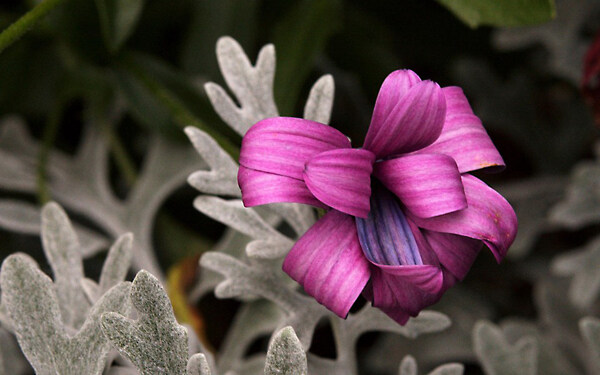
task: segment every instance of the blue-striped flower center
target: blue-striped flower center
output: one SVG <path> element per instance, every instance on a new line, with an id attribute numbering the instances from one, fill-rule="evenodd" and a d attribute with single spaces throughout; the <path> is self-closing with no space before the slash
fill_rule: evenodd
<path id="1" fill-rule="evenodd" d="M 374 263 L 385 265 L 419 265 L 423 264 L 415 239 L 406 217 L 396 196 L 378 183 L 374 181 L 370 202 L 370 212 L 366 219 L 355 217 L 359 240 L 365 256 Z"/>

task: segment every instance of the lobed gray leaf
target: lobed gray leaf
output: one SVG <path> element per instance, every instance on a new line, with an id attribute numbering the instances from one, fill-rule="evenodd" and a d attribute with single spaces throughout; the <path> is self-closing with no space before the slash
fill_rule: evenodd
<path id="1" fill-rule="evenodd" d="M 152 242 L 152 231 L 156 215 L 160 207 L 172 192 L 184 185 L 189 174 L 199 169 L 204 169 L 206 166 L 192 147 L 182 147 L 179 143 L 171 141 L 158 135 L 154 135 L 152 139 L 138 179 L 129 194 L 126 204 L 122 206 L 123 212 L 119 219 L 121 224 L 115 236 L 128 232 L 132 232 L 136 239 L 133 248 L 132 266 L 135 270 L 146 269 L 160 280 L 164 279 L 163 272 L 156 258 Z"/>
<path id="2" fill-rule="evenodd" d="M 92 307 L 81 329 L 77 332 L 63 324 L 57 294 L 51 279 L 38 269 L 34 261 L 27 255 L 18 253 L 10 256 L 4 261 L 0 274 L 3 300 L 13 324 L 14 330 L 23 352 L 38 374 L 43 375 L 58 374 L 98 374 L 102 373 L 110 347 L 104 336 L 99 331 L 99 315 L 107 311 L 118 311 L 127 314 L 129 305 L 127 297 L 129 290 L 129 283 L 121 283 L 110 290 Z"/>
<path id="3" fill-rule="evenodd" d="M 293 229 L 298 237 L 302 235 L 315 223 L 316 219 L 315 210 L 310 206 L 301 204 L 289 203 L 274 203 L 268 205 L 268 208 L 284 219 Z"/>
<path id="4" fill-rule="evenodd" d="M 239 108 L 220 85 L 208 82 L 204 87 L 215 110 L 224 121 L 233 129 L 243 136 L 252 125 L 265 118 L 279 116 L 273 97 L 273 84 L 275 72 L 275 51 L 273 45 L 268 45 L 262 48 L 257 59 L 256 66 L 252 66 L 240 45 L 233 39 L 229 37 L 221 37 L 217 43 L 217 57 L 221 71 L 226 82 L 240 104 Z"/>
<path id="5" fill-rule="evenodd" d="M 183 324 L 183 325 L 187 332 L 188 336 L 188 354 L 190 358 L 188 361 L 188 369 L 190 365 L 190 361 L 194 356 L 198 357 L 198 354 L 202 354 L 203 357 L 210 372 L 215 372 L 216 366 L 214 355 L 210 352 L 198 337 L 194 329 L 188 324 Z M 194 359 L 194 363 L 198 363 L 199 358 Z M 219 354 L 221 351 L 219 348 Z"/>
<path id="6" fill-rule="evenodd" d="M 215 245 L 211 250 L 215 252 L 220 252 L 232 255 L 235 257 L 243 257 L 245 248 L 249 241 L 248 237 L 230 228 L 227 228 L 221 239 Z M 208 293 L 212 293 L 215 287 L 223 280 L 223 276 L 217 272 L 205 268 L 199 275 L 197 283 L 190 293 L 189 297 L 191 301 L 197 301 Z"/>
<path id="7" fill-rule="evenodd" d="M 100 288 L 97 282 L 91 279 L 87 278 L 82 278 L 80 285 L 86 297 L 91 304 L 98 300 L 101 296 Z"/>
<path id="8" fill-rule="evenodd" d="M 139 375 L 139 373 L 135 367 L 134 368 L 122 366 L 112 366 L 109 370 L 107 374 L 108 375 Z"/>
<path id="9" fill-rule="evenodd" d="M 37 267 L 34 260 L 27 255 L 18 253 L 10 256 L 3 263 L 0 272 L 0 285 L 2 289 L 2 302 L 6 309 L 23 352 L 38 374 L 50 374 L 55 370 L 52 362 L 53 354 L 53 348 L 59 348 L 64 345 L 65 329 L 61 321 L 61 314 L 56 295 L 50 278 L 41 272 Z M 42 321 L 46 324 L 38 324 Z"/>
<path id="10" fill-rule="evenodd" d="M 552 330 L 534 323 L 518 319 L 507 319 L 502 322 L 500 326 L 504 335 L 509 343 L 513 344 L 526 337 L 532 337 L 538 342 L 538 374 L 551 375 L 576 374 L 580 372 L 573 364 L 569 357 L 560 346 L 562 342 L 557 342 L 552 332 Z"/>
<path id="11" fill-rule="evenodd" d="M 220 354 L 217 366 L 221 374 L 233 370 L 240 370 L 234 366 L 240 363 L 244 362 L 246 352 L 250 346 L 258 337 L 267 336 L 283 325 L 285 321 L 285 313 L 270 301 L 262 300 L 259 300 L 246 303 L 242 306 L 236 315 L 228 331 L 220 350 Z M 252 321 L 252 325 L 247 323 Z"/>
<path id="12" fill-rule="evenodd" d="M 438 332 L 450 327 L 451 323 L 450 319 L 445 315 L 441 313 L 433 311 L 423 311 L 416 317 L 412 318 L 403 326 L 399 325 L 380 310 L 366 305 L 360 312 L 350 315 L 347 321 L 347 329 L 352 332 L 358 335 L 371 331 L 384 331 L 397 333 L 412 339 L 416 338 L 422 334 L 429 333 Z"/>
<path id="13" fill-rule="evenodd" d="M 464 371 L 464 365 L 463 365 L 459 363 L 448 363 L 450 364 L 445 364 L 438 367 L 429 373 L 429 375 L 462 375 Z"/>
<path id="14" fill-rule="evenodd" d="M 590 224 L 600 222 L 600 163 L 596 162 L 584 162 L 577 165 L 574 169 L 571 175 L 569 184 L 566 191 L 566 197 L 554 207 L 550 213 L 550 219 L 556 223 L 573 229 L 577 229 Z"/>
<path id="15" fill-rule="evenodd" d="M 189 184 L 203 193 L 239 197 L 241 193 L 237 183 L 237 177 L 238 165 L 208 134 L 194 127 L 187 127 L 185 131 L 196 150 L 208 165 L 209 171 L 200 170 L 193 173 L 187 178 Z"/>
<path id="16" fill-rule="evenodd" d="M 160 278 L 164 278 L 153 250 L 151 230 L 157 210 L 172 191 L 184 184 L 189 174 L 206 166 L 191 147 L 186 148 L 157 136 L 152 138 L 138 179 L 124 202 L 117 198 L 111 190 L 108 172 L 108 148 L 103 136 L 98 134 L 100 127 L 90 122 L 84 129 L 84 135 L 75 157 L 53 149 L 49 158 L 53 161 L 48 166 L 48 183 L 53 199 L 87 219 L 114 239 L 126 232 L 133 232 L 137 240 L 133 245 L 132 268 L 150 270 Z M 36 188 L 37 159 L 40 145 L 27 133 L 24 123 L 9 117 L 3 121 L 0 139 L 0 168 L 3 172 L 0 176 L 0 188 L 35 194 Z M 0 209 L 0 225 L 5 224 L 32 234 L 37 232 L 39 220 L 35 218 L 31 205 L 12 206 L 4 208 L 21 210 L 22 221 L 3 222 Z M 80 236 L 82 253 L 86 258 L 107 245 L 89 231 L 84 232 L 76 228 Z M 109 120 L 116 122 L 122 112 L 117 107 Z M 28 217 L 36 220 L 25 224 Z M 6 174 L 2 163 L 7 164 Z"/>
<path id="17" fill-rule="evenodd" d="M 55 286 L 61 312 L 62 321 L 69 327 L 78 329 L 84 321 L 90 305 L 81 287 L 81 283 L 84 276 L 83 265 L 78 238 L 64 210 L 57 203 L 51 202 L 45 205 L 42 210 L 42 240 L 44 251 L 53 272 Z"/>
<path id="18" fill-rule="evenodd" d="M 266 240 L 256 240 L 249 243 L 246 247 L 246 253 L 249 257 L 253 258 L 274 259 L 280 258 L 286 255 L 292 246 L 291 242 L 287 240 L 283 240 L 278 236 L 275 238 L 269 238 Z"/>
<path id="19" fill-rule="evenodd" d="M 255 239 L 268 239 L 264 251 L 254 245 L 251 248 L 252 255 L 267 258 L 274 258 L 281 257 L 293 244 L 291 240 L 280 233 L 270 225 L 253 209 L 245 209 L 241 200 L 225 200 L 219 197 L 207 196 L 200 196 L 195 199 L 194 204 L 195 208 L 201 212 L 214 219 L 219 221 L 232 228 Z"/>
<path id="20" fill-rule="evenodd" d="M 172 307 L 165 291 L 158 280 L 148 272 L 142 270 L 136 275 L 131 288 L 131 302 L 139 314 L 139 318 L 136 322 L 116 313 L 107 313 L 102 316 L 102 328 L 104 333 L 121 354 L 130 360 L 143 375 L 160 374 L 185 374 L 188 360 L 188 341 L 186 329 L 178 324 L 174 316 Z"/>
<path id="21" fill-rule="evenodd" d="M 25 234 L 29 234 L 39 236 L 41 228 L 41 221 L 40 217 L 41 213 L 39 207 L 33 204 L 10 199 L 2 199 L 0 202 L 0 227 L 16 232 Z M 79 225 L 74 224 L 73 227 L 80 241 L 80 250 L 83 257 L 88 257 L 93 255 L 106 248 L 109 244 L 106 238 L 94 231 L 92 231 Z"/>
<path id="22" fill-rule="evenodd" d="M 553 259 L 551 266 L 552 271 L 558 275 L 572 277 L 569 289 L 569 300 L 576 306 L 582 308 L 590 307 L 597 299 L 600 294 L 600 263 L 600 237 L 597 237 L 582 248 L 560 255 Z"/>
<path id="23" fill-rule="evenodd" d="M 473 330 L 473 340 L 474 350 L 487 375 L 512 375 L 516 374 L 529 375 L 537 375 L 537 364 L 538 346 L 536 340 L 531 337 L 523 338 L 513 345 L 509 344 L 506 339 L 500 328 L 487 321 L 480 321 L 475 326 Z"/>
<path id="24" fill-rule="evenodd" d="M 211 375 L 211 371 L 207 361 L 205 355 L 201 353 L 197 353 L 190 358 L 187 365 L 187 375 Z"/>
<path id="25" fill-rule="evenodd" d="M 118 238 L 110 249 L 103 265 L 99 281 L 99 289 L 101 294 L 103 294 L 115 285 L 124 280 L 130 267 L 132 257 L 133 235 L 132 233 L 126 233 Z"/>
<path id="26" fill-rule="evenodd" d="M 225 254 L 213 252 L 208 252 L 203 255 L 200 261 L 202 266 L 220 273 L 226 278 L 215 288 L 215 295 L 219 298 L 227 298 L 243 296 L 260 296 L 271 301 L 280 307 L 287 316 L 284 324 L 292 326 L 306 349 L 310 346 L 314 328 L 320 319 L 331 314 L 313 299 L 296 292 L 291 287 L 287 286 L 287 280 L 285 275 L 264 264 L 254 263 L 250 266 L 239 260 Z"/>
<path id="27" fill-rule="evenodd" d="M 36 171 L 35 169 L 38 151 L 37 146 L 33 143 L 28 134 L 23 120 L 15 116 L 10 116 L 2 119 L 0 130 L 0 168 L 3 172 L 0 176 L 0 186 L 19 191 L 26 191 L 31 189 L 35 189 L 36 179 Z"/>
<path id="28" fill-rule="evenodd" d="M 400 364 L 399 371 L 399 375 L 418 375 L 418 369 L 417 364 L 415 358 L 409 355 L 408 355 L 403 358 L 403 359 Z"/>
<path id="29" fill-rule="evenodd" d="M 317 80 L 311 89 L 304 110 L 304 118 L 308 120 L 319 122 L 324 124 L 328 124 L 330 120 L 333 104 L 335 89 L 334 78 L 329 74 L 323 76 Z"/>
<path id="30" fill-rule="evenodd" d="M 595 366 L 595 370 L 600 371 L 600 319 L 593 317 L 585 317 L 579 321 L 579 326 L 581 333 L 585 340 L 591 354 L 591 358 L 594 362 Z"/>
<path id="31" fill-rule="evenodd" d="M 306 355 L 301 344 L 292 327 L 287 326 L 281 329 L 275 333 L 268 350 L 265 365 L 264 375 L 307 375 L 307 360 Z"/>
<path id="32" fill-rule="evenodd" d="M 431 375 L 462 375 L 464 370 L 464 365 L 457 363 L 449 363 L 437 367 L 428 374 Z M 418 375 L 418 366 L 415 358 L 410 355 L 406 355 L 403 359 L 400 365 L 399 370 L 399 375 Z"/>

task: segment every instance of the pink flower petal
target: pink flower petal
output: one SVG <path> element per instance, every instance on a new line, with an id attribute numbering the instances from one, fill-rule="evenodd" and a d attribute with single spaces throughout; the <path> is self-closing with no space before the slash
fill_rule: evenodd
<path id="1" fill-rule="evenodd" d="M 415 72 L 408 70 L 396 70 L 388 75 L 382 84 L 375 105 L 369 129 L 369 131 L 375 133 L 380 131 L 379 127 L 383 124 L 396 105 L 412 86 L 422 81 Z"/>
<path id="2" fill-rule="evenodd" d="M 468 102 L 462 90 L 458 87 L 447 87 L 442 89 L 445 96 L 447 105 L 445 122 L 439 138 L 432 144 L 416 152 L 419 153 L 441 153 L 451 156 L 456 162 L 461 173 L 491 167 L 495 167 L 490 170 L 502 170 L 505 164 L 481 123 L 478 117 L 474 115 Z"/>
<path id="3" fill-rule="evenodd" d="M 438 267 L 435 254 L 417 227 L 410 220 L 409 223 L 424 260 L 432 264 L 413 266 L 384 266 L 372 262 L 372 276 L 363 293 L 366 299 L 372 302 L 373 306 L 377 307 L 401 325 L 406 323 L 410 316 L 417 316 L 421 310 L 437 302 L 446 290 L 456 283 L 456 278 L 442 267 Z"/>
<path id="4" fill-rule="evenodd" d="M 374 167 L 374 174 L 388 189 L 394 193 L 412 214 L 421 217 L 432 217 L 467 208 L 467 203 L 459 171 L 453 159 L 447 155 L 437 154 L 412 154 L 376 163 Z"/>
<path id="5" fill-rule="evenodd" d="M 433 231 L 455 234 L 481 240 L 490 248 L 498 263 L 502 260 L 516 236 L 517 230 L 517 220 L 515 212 L 507 201 L 497 192 L 478 179 L 470 175 L 463 175 L 462 179 L 468 206 L 467 209 L 431 218 L 420 218 L 415 216 L 411 218 L 419 227 Z"/>
<path id="6" fill-rule="evenodd" d="M 442 270 L 434 266 L 424 265 L 418 266 L 389 266 L 385 267 L 377 266 L 372 267 L 371 283 L 372 287 L 373 306 L 380 308 L 389 315 L 394 311 L 398 311 L 407 313 L 412 316 L 417 316 L 420 311 L 426 307 L 438 301 L 441 296 L 440 291 L 444 282 Z M 423 290 L 425 285 L 428 290 Z"/>
<path id="7" fill-rule="evenodd" d="M 357 236 L 354 221 L 352 217 L 335 210 L 331 210 L 308 230 L 297 242 L 286 257 L 283 264 L 283 270 L 304 287 L 305 291 L 319 302 L 342 318 L 346 317 L 352 305 L 358 297 L 368 281 L 370 276 L 369 264 L 363 255 Z"/>
<path id="8" fill-rule="evenodd" d="M 448 233 L 435 232 L 426 230 L 422 230 L 423 235 L 436 255 L 440 262 L 452 275 L 461 281 L 466 276 L 482 247 L 482 242 L 478 240 L 466 237 Z"/>
<path id="9" fill-rule="evenodd" d="M 390 308 L 382 307 L 378 308 L 400 325 L 405 325 L 409 319 L 410 315 L 404 311 L 397 307 Z M 373 304 L 373 289 L 372 282 L 369 282 L 363 291 L 363 297 Z"/>
<path id="10" fill-rule="evenodd" d="M 318 200 L 308 189 L 303 181 L 289 177 L 258 171 L 240 166 L 238 174 L 238 183 L 241 189 L 243 202 L 246 207 L 251 207 L 259 205 L 280 202 L 301 203 L 323 208 L 327 208 L 327 206 Z"/>
<path id="11" fill-rule="evenodd" d="M 330 150 L 350 147 L 350 142 L 347 137 L 337 130 L 324 124 L 297 118 L 278 117 L 263 120 L 252 126 L 243 138 L 240 154 L 240 165 L 247 168 L 302 180 L 303 171 L 306 162 L 319 153 Z"/>
<path id="12" fill-rule="evenodd" d="M 413 84 L 404 95 L 395 97 L 397 101 L 395 105 L 385 117 L 378 113 L 377 120 L 373 120 L 366 136 L 365 142 L 363 147 L 375 153 L 378 158 L 386 157 L 418 150 L 431 144 L 440 136 L 444 122 L 446 107 L 446 101 L 442 90 L 436 83 L 429 81 L 423 81 Z M 386 85 L 381 90 L 391 90 L 391 85 Z M 386 98 L 393 94 L 387 94 Z"/>
<path id="13" fill-rule="evenodd" d="M 371 181 L 371 173 L 375 155 L 368 150 L 360 149 L 335 149 L 337 150 L 326 151 L 315 156 L 306 164 L 303 177 L 307 187 L 314 196 L 327 205 L 337 210 L 353 216 L 366 217 L 370 211 Z"/>

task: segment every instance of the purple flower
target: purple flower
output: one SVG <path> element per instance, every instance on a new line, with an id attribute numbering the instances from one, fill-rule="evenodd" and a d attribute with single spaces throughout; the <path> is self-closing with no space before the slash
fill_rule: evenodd
<path id="1" fill-rule="evenodd" d="M 436 83 L 422 80 L 411 70 L 399 70 L 390 74 L 381 86 L 363 148 L 352 148 L 348 138 L 332 127 L 303 119 L 279 117 L 262 120 L 249 129 L 242 142 L 238 179 L 244 204 L 252 206 L 276 202 L 296 202 L 327 209 L 327 213 L 302 236 L 290 251 L 283 264 L 284 271 L 303 286 L 306 292 L 341 317 L 345 317 L 360 293 L 401 325 L 438 300 L 447 289 L 466 275 L 483 244 L 488 246 L 499 263 L 516 237 L 517 219 L 512 207 L 501 195 L 468 173 L 482 168 L 503 169 L 504 162 L 478 119 L 473 113 L 461 89 L 457 87 L 440 88 Z"/>

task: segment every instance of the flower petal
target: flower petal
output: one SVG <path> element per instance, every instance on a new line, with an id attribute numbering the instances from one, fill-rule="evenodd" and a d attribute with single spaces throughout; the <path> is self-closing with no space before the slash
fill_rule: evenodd
<path id="1" fill-rule="evenodd" d="M 306 164 L 303 176 L 306 185 L 312 194 L 322 202 L 335 209 L 353 216 L 366 217 L 370 211 L 371 181 L 371 174 L 375 155 L 368 150 L 360 149 L 337 149 L 321 153 L 314 157 Z"/>
<path id="2" fill-rule="evenodd" d="M 431 218 L 420 218 L 415 216 L 411 218 L 419 227 L 433 231 L 455 234 L 481 240 L 490 248 L 498 263 L 502 260 L 516 236 L 517 228 L 517 217 L 509 203 L 498 193 L 480 180 L 470 175 L 462 175 L 462 179 L 469 208 L 463 210 Z"/>
<path id="3" fill-rule="evenodd" d="M 369 261 L 379 265 L 422 265 L 423 261 L 409 223 L 406 218 L 395 196 L 385 188 L 378 184 L 374 184 L 371 199 L 371 209 L 367 218 L 356 218 L 356 224 L 359 240 L 365 255 Z"/>
<path id="4" fill-rule="evenodd" d="M 441 153 L 451 156 L 456 162 L 461 173 L 477 170 L 483 168 L 493 167 L 493 171 L 503 169 L 505 165 L 503 160 L 487 133 L 478 117 L 474 115 L 468 102 L 462 90 L 458 87 L 446 87 L 442 89 L 445 96 L 447 105 L 445 122 L 439 138 L 432 144 L 416 152 L 419 153 Z"/>
<path id="5" fill-rule="evenodd" d="M 278 117 L 262 120 L 251 127 L 243 138 L 240 154 L 240 166 L 256 170 L 294 178 L 301 180 L 305 163 L 319 153 L 334 149 L 350 147 L 350 142 L 347 137 L 337 130 L 324 124 L 297 118 Z"/>
<path id="6" fill-rule="evenodd" d="M 432 217 L 467 208 L 467 203 L 459 171 L 453 159 L 447 155 L 437 154 L 413 154 L 376 163 L 374 167 L 374 175 L 390 190 L 394 193 L 412 214 L 421 217 Z"/>
<path id="7" fill-rule="evenodd" d="M 286 257 L 283 264 L 283 270 L 304 287 L 305 291 L 319 302 L 341 317 L 346 317 L 352 305 L 358 297 L 368 281 L 370 276 L 369 264 L 362 252 L 356 233 L 354 221 L 352 217 L 335 210 L 331 210 L 308 230 L 297 242 Z"/>
<path id="8" fill-rule="evenodd" d="M 308 189 L 303 181 L 289 177 L 258 171 L 241 166 L 240 165 L 238 173 L 238 183 L 241 189 L 243 202 L 246 207 L 251 207 L 259 205 L 280 202 L 301 203 L 323 208 L 327 208 L 327 206 L 318 200 Z"/>
<path id="9" fill-rule="evenodd" d="M 432 81 L 422 81 L 412 85 L 405 94 L 400 97 L 395 98 L 397 101 L 394 107 L 389 112 L 385 118 L 379 115 L 377 120 L 373 119 L 365 139 L 364 148 L 374 152 L 379 159 L 397 154 L 411 152 L 427 146 L 434 142 L 440 135 L 444 121 L 446 109 L 445 97 L 440 87 Z"/>
<path id="10" fill-rule="evenodd" d="M 448 233 L 435 232 L 426 230 L 422 230 L 423 235 L 445 269 L 458 279 L 461 280 L 466 276 L 482 247 L 482 242 L 478 240 L 466 237 Z"/>
<path id="11" fill-rule="evenodd" d="M 381 307 L 377 307 L 382 311 L 391 318 L 399 324 L 402 325 L 406 324 L 410 317 L 410 315 L 401 309 L 397 307 L 391 308 Z M 372 282 L 369 282 L 366 286 L 362 293 L 364 298 L 373 304 L 373 289 Z"/>
<path id="12" fill-rule="evenodd" d="M 371 283 L 372 287 L 373 306 L 380 308 L 386 312 L 398 310 L 407 313 L 412 316 L 416 316 L 422 309 L 436 302 L 441 297 L 439 294 L 444 282 L 442 270 L 434 266 L 426 265 L 419 266 L 389 266 L 385 267 L 375 266 L 372 267 Z M 426 291 L 422 286 L 428 286 Z"/>
<path id="13" fill-rule="evenodd" d="M 428 264 L 414 265 L 387 265 L 376 262 L 365 252 L 365 254 L 371 263 L 371 280 L 363 292 L 364 296 L 375 306 L 379 308 L 385 313 L 400 324 L 405 324 L 410 316 L 416 316 L 424 308 L 438 301 L 444 291 L 445 282 L 444 271 L 440 266 L 434 253 L 418 228 L 408 219 L 407 221 L 422 258 Z"/>
<path id="14" fill-rule="evenodd" d="M 378 127 L 384 123 L 386 119 L 399 101 L 408 91 L 414 84 L 421 82 L 421 80 L 417 74 L 410 70 L 396 70 L 388 75 L 382 84 L 377 97 L 371 121 L 369 128 L 369 132 L 373 132 L 375 133 L 379 131 Z"/>

